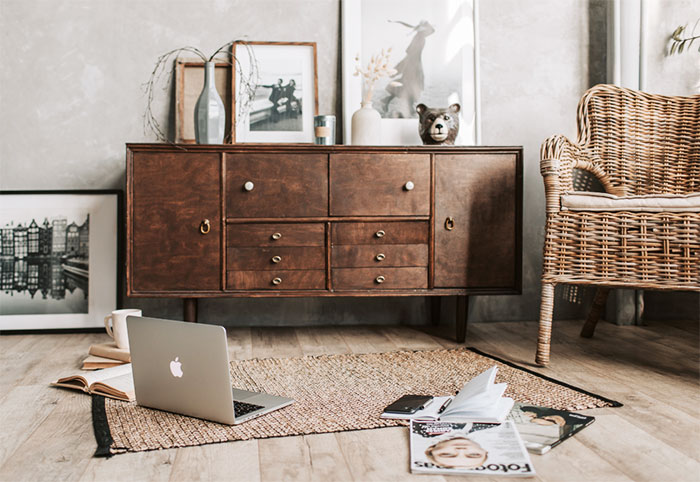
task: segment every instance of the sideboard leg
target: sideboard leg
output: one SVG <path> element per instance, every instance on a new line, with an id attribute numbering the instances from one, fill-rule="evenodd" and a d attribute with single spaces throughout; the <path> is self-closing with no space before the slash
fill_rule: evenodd
<path id="1" fill-rule="evenodd" d="M 192 322 L 197 323 L 197 314 L 198 302 L 197 298 L 183 298 L 183 317 L 184 321 Z"/>
<path id="2" fill-rule="evenodd" d="M 438 296 L 432 296 L 428 297 L 429 301 L 429 305 L 431 320 L 432 325 L 439 325 L 441 316 L 441 305 L 442 297 Z"/>
<path id="3" fill-rule="evenodd" d="M 461 343 L 465 343 L 468 317 L 469 296 L 456 296 L 456 342 Z"/>

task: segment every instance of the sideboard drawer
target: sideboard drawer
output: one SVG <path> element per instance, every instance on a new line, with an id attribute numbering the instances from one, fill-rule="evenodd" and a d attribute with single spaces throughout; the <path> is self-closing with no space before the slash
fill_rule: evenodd
<path id="1" fill-rule="evenodd" d="M 272 271 L 227 271 L 227 289 L 232 290 L 321 290 L 326 288 L 326 270 L 274 270 Z"/>
<path id="2" fill-rule="evenodd" d="M 299 224 L 289 223 L 274 223 L 254 224 L 228 224 L 226 246 L 231 247 L 300 246 L 325 246 L 325 225 L 321 223 L 303 223 Z"/>
<path id="3" fill-rule="evenodd" d="M 332 248 L 332 267 L 424 267 L 428 265 L 428 244 L 408 244 L 406 245 L 383 245 L 379 246 L 369 245 L 340 245 Z"/>
<path id="4" fill-rule="evenodd" d="M 284 270 L 325 269 L 326 265 L 325 247 L 288 247 L 278 246 L 276 247 L 243 247 L 228 247 L 227 252 L 227 270 Z"/>
<path id="5" fill-rule="evenodd" d="M 419 267 L 411 268 L 334 268 L 332 271 L 333 290 L 342 290 L 375 289 L 379 290 L 394 289 L 424 289 L 428 287 L 427 272 L 427 268 Z"/>
<path id="6" fill-rule="evenodd" d="M 332 225 L 332 244 L 337 245 L 380 244 L 427 244 L 429 240 L 429 223 L 421 221 L 386 221 L 388 222 L 350 223 L 339 222 Z"/>
<path id="7" fill-rule="evenodd" d="M 246 218 L 315 217 L 328 215 L 328 156 L 323 154 L 253 153 L 226 153 L 226 217 Z"/>
<path id="8" fill-rule="evenodd" d="M 330 174 L 331 192 L 330 212 L 331 216 L 362 215 L 430 215 L 430 154 L 412 154 L 360 153 L 330 154 Z"/>

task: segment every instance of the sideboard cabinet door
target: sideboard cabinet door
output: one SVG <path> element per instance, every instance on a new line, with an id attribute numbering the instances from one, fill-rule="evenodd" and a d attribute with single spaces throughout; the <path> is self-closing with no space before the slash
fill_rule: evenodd
<path id="1" fill-rule="evenodd" d="M 221 289 L 221 270 L 220 159 L 217 153 L 192 153 L 134 152 L 131 170 L 131 222 L 132 243 L 129 264 L 131 275 L 129 287 L 131 292 L 204 291 Z"/>
<path id="2" fill-rule="evenodd" d="M 519 290 L 519 270 L 517 265 L 520 261 L 519 216 L 520 202 L 518 186 L 521 167 L 516 153 L 475 153 L 471 154 L 436 155 L 435 210 L 435 250 L 434 287 L 439 288 L 453 288 L 504 289 Z"/>

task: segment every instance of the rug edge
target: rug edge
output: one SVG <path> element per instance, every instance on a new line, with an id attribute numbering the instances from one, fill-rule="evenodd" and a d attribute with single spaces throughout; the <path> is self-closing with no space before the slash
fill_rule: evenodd
<path id="1" fill-rule="evenodd" d="M 589 396 L 597 398 L 605 402 L 610 404 L 611 407 L 616 408 L 625 406 L 622 403 L 594 393 L 581 388 L 556 379 L 519 365 L 510 361 L 484 352 L 474 347 L 466 347 L 466 349 L 485 357 L 490 358 L 504 364 L 531 374 L 544 379 L 548 381 L 575 391 Z"/>
<path id="2" fill-rule="evenodd" d="M 95 438 L 97 444 L 97 448 L 93 456 L 96 457 L 104 457 L 108 458 L 112 456 L 111 447 L 113 440 L 106 414 L 105 401 L 105 397 L 98 395 L 92 395 L 92 412 L 93 430 Z"/>

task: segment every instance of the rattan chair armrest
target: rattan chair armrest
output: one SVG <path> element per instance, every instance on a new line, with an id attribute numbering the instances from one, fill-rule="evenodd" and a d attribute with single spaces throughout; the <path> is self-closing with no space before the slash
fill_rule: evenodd
<path id="1" fill-rule="evenodd" d="M 545 140 L 542 145 L 540 153 L 541 157 L 540 170 L 544 180 L 545 188 L 547 212 L 556 212 L 560 210 L 560 194 L 574 191 L 573 182 L 573 169 L 581 169 L 590 172 L 600 181 L 606 192 L 617 195 L 624 195 L 624 190 L 620 187 L 614 186 L 599 161 L 591 151 L 571 141 L 563 135 L 555 135 Z"/>

